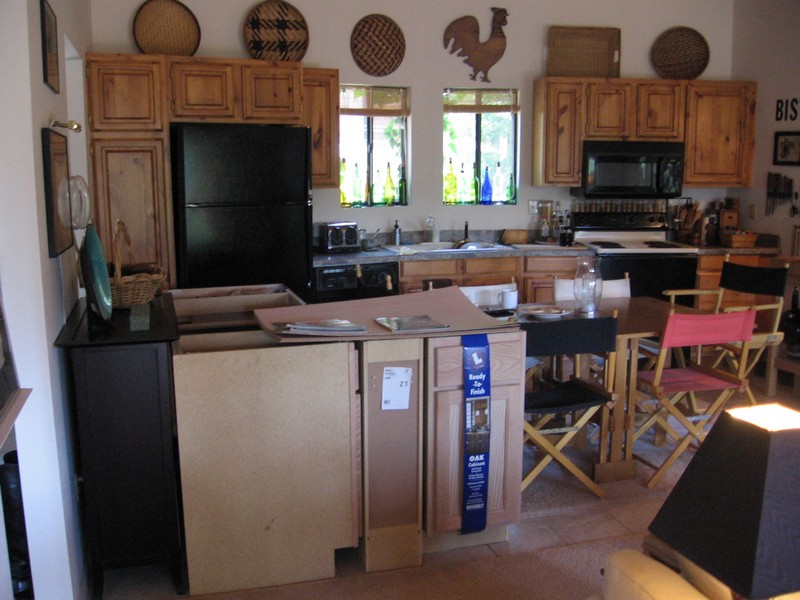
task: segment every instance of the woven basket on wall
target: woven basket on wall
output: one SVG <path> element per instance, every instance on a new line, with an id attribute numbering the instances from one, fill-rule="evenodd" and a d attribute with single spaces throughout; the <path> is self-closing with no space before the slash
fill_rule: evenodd
<path id="1" fill-rule="evenodd" d="M 142 53 L 149 54 L 163 54 L 185 56 L 192 56 L 196 51 L 200 42 L 200 27 L 194 15 L 187 7 L 177 0 L 147 0 L 138 10 L 134 18 L 133 30 L 135 42 Z"/>
<path id="2" fill-rule="evenodd" d="M 309 40 L 308 27 L 302 14 L 294 6 L 282 0 L 267 0 L 257 5 L 249 14 L 245 20 L 243 30 L 244 40 L 248 51 L 253 58 L 265 60 L 288 61 L 301 61 L 305 55 L 308 48 Z"/>
<path id="3" fill-rule="evenodd" d="M 401 28 L 390 18 L 384 15 L 372 14 L 364 17 L 355 25 L 351 35 L 351 53 L 355 62 L 364 73 L 374 76 L 385 76 L 395 71 L 403 61 L 405 50 L 405 40 Z"/>
<path id="4" fill-rule="evenodd" d="M 651 61 L 658 75 L 666 79 L 694 79 L 703 73 L 709 62 L 709 47 L 704 37 L 695 30 L 687 27 L 673 27 L 662 33 L 656 40 L 651 49 Z"/>

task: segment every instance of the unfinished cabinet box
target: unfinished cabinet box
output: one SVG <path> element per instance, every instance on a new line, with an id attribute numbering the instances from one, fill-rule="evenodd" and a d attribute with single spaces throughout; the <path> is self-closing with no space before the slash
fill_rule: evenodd
<path id="1" fill-rule="evenodd" d="M 452 536 L 461 528 L 461 475 L 463 471 L 464 431 L 464 412 L 463 349 L 460 336 L 426 339 L 426 376 L 427 404 L 425 412 L 426 426 L 426 548 L 434 549 L 464 544 L 465 540 Z M 522 429 L 524 394 L 525 332 L 516 332 L 489 334 L 491 374 L 489 489 L 486 532 L 461 537 L 468 538 L 484 535 L 490 541 L 494 535 L 504 540 L 505 525 L 516 522 L 520 515 L 522 458 Z"/>

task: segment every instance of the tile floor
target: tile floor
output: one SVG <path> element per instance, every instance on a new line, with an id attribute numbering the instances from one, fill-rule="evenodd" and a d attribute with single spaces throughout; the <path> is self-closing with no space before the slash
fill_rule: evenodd
<path id="1" fill-rule="evenodd" d="M 669 489 L 669 483 L 660 489 L 637 492 L 643 485 L 637 482 L 616 482 L 604 485 L 609 497 L 599 500 L 577 483 L 575 489 L 565 493 L 560 506 L 540 516 L 524 516 L 519 523 L 510 527 L 508 542 L 426 554 L 423 567 L 418 570 L 408 570 L 407 577 L 422 577 L 426 569 L 435 569 L 449 563 L 457 564 L 475 559 L 527 553 L 601 540 L 625 540 L 625 543 L 639 544 L 639 538 L 645 535 L 649 524 L 659 509 Z M 157 567 L 136 568 L 107 571 L 104 597 L 108 600 L 170 600 L 181 597 L 175 594 L 165 570 Z M 759 401 L 781 401 L 791 406 L 800 407 L 800 399 L 792 396 L 791 379 L 782 376 L 779 381 L 778 396 L 765 399 L 763 378 L 755 376 L 751 384 Z M 337 558 L 338 578 L 364 577 L 355 553 L 343 550 Z M 243 593 L 214 596 L 217 600 L 232 600 L 273 597 Z M 296 586 L 282 586 L 288 597 L 294 597 L 291 590 Z M 746 399 L 740 395 L 731 402 L 736 405 Z M 318 597 L 304 593 L 301 597 Z"/>

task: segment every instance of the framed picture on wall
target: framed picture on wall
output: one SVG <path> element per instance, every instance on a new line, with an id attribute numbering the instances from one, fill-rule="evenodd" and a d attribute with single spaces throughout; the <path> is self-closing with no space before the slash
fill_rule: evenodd
<path id="1" fill-rule="evenodd" d="M 59 75 L 58 40 L 57 31 L 57 21 L 56 16 L 49 4 L 47 0 L 41 0 L 41 28 L 44 82 L 50 87 L 52 91 L 58 94 L 60 92 Z"/>
<path id="2" fill-rule="evenodd" d="M 800 166 L 800 132 L 775 132 L 774 142 L 773 165 L 783 165 Z"/>
<path id="3" fill-rule="evenodd" d="M 45 199 L 47 220 L 49 254 L 51 258 L 57 256 L 73 245 L 73 237 L 71 225 L 71 214 L 69 180 L 67 138 L 61 134 L 49 129 L 42 129 L 42 137 Z"/>

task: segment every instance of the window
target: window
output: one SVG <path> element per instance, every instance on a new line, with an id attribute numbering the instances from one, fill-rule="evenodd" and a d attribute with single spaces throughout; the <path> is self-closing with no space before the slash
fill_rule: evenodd
<path id="1" fill-rule="evenodd" d="M 447 89 L 443 91 L 443 202 L 447 205 L 515 205 L 517 196 L 517 140 L 519 104 L 517 90 Z"/>
<path id="2" fill-rule="evenodd" d="M 406 88 L 344 85 L 340 87 L 340 202 L 343 207 L 385 206 L 408 204 L 408 191 L 406 165 L 407 118 L 409 114 L 408 93 Z"/>

